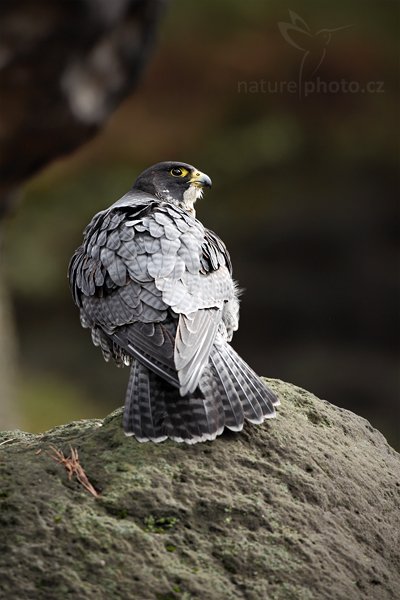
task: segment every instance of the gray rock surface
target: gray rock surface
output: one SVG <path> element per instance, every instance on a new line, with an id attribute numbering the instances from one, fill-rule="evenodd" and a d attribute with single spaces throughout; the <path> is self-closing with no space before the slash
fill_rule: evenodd
<path id="1" fill-rule="evenodd" d="M 261 426 L 248 426 L 241 434 L 224 434 L 214 442 L 188 446 L 167 442 L 159 445 L 138 443 L 123 436 L 120 409 L 104 420 L 74 422 L 39 435 L 8 431 L 0 435 L 0 597 L 5 600 L 110 599 L 228 599 L 311 600 L 394 599 L 400 597 L 399 516 L 400 457 L 367 421 L 290 384 L 268 380 L 281 399 L 278 418 Z M 74 479 L 68 480 L 65 468 L 49 456 L 50 444 L 69 455 L 70 447 L 78 449 L 81 465 L 100 495 L 92 496 Z"/>

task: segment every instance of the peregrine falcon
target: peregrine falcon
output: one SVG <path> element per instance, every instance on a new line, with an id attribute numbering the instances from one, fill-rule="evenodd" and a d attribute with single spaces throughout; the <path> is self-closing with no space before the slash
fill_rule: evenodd
<path id="1" fill-rule="evenodd" d="M 82 326 L 91 330 L 93 343 L 101 348 L 105 360 L 113 359 L 118 366 L 130 366 L 130 375 L 126 395 L 123 422 L 125 434 L 143 442 L 147 441 L 160 442 L 168 438 L 189 444 L 214 439 L 226 428 L 240 432 L 245 420 L 255 424 L 275 416 L 275 407 L 279 402 L 273 393 L 231 347 L 230 342 L 238 327 L 239 311 L 238 288 L 232 277 L 231 261 L 224 243 L 197 219 L 194 206 L 206 187 L 212 187 L 210 178 L 191 165 L 180 162 L 161 162 L 147 169 L 139 175 L 130 191 L 108 208 L 96 214 L 85 229 L 83 242 L 71 259 L 68 276 L 74 302 L 79 307 Z"/>

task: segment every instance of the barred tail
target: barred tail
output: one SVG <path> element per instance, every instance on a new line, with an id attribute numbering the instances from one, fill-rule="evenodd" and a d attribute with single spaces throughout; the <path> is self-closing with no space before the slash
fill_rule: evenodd
<path id="1" fill-rule="evenodd" d="M 232 430 L 237 431 L 242 429 L 244 420 L 254 423 L 261 423 L 267 418 L 275 418 L 275 406 L 279 405 L 279 400 L 275 395 L 260 379 L 256 374 L 234 350 L 228 343 L 223 342 L 213 347 L 210 357 L 210 361 L 213 367 L 225 413 L 225 426 Z"/>
<path id="2" fill-rule="evenodd" d="M 194 443 L 213 439 L 223 431 L 224 425 L 224 413 L 221 403 L 215 403 L 211 397 L 205 398 L 199 389 L 193 394 L 181 397 L 178 388 L 173 386 L 151 371 L 136 360 L 133 361 L 126 397 L 123 424 L 126 435 L 133 435 L 141 442 L 149 441 L 160 442 L 168 438 L 178 442 Z"/>
<path id="3" fill-rule="evenodd" d="M 226 427 L 234 431 L 241 431 L 245 419 L 255 424 L 275 416 L 275 407 L 279 402 L 273 393 L 226 342 L 213 346 L 208 364 L 201 377 L 199 386 L 194 393 L 181 397 L 178 388 L 167 382 L 136 360 L 132 364 L 130 377 L 126 396 L 123 423 L 126 435 L 134 435 L 140 442 L 149 441 L 160 442 L 168 438 L 180 442 L 193 443 L 215 439 Z"/>

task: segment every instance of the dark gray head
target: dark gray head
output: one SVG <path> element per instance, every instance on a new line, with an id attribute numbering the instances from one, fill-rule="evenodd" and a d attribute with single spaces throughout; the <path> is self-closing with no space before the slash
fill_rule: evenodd
<path id="1" fill-rule="evenodd" d="M 181 205 L 185 209 L 190 212 L 194 212 L 193 206 L 196 200 L 202 196 L 204 187 L 211 187 L 211 180 L 208 176 L 189 164 L 181 162 L 167 161 L 153 165 L 141 173 L 135 181 L 133 188 L 149 193 L 161 199 Z"/>

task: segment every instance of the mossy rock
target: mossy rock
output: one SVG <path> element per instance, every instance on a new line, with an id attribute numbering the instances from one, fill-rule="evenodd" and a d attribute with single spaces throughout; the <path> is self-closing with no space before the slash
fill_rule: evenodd
<path id="1" fill-rule="evenodd" d="M 400 528 L 400 463 L 398 455 L 366 420 L 330 404 L 297 387 L 275 380 L 268 381 L 281 400 L 277 419 L 256 427 L 249 425 L 239 434 L 226 433 L 213 442 L 189 446 L 170 442 L 141 444 L 122 434 L 120 409 L 105 419 L 70 423 L 38 436 L 16 431 L 0 433 L 0 597 L 5 600 L 122 599 L 154 600 L 224 599 L 312 600 L 397 599 L 400 592 L 400 565 L 398 535 Z M 74 477 L 69 482 L 64 466 L 51 459 L 51 445 L 69 456 L 71 447 L 78 449 L 80 462 L 99 496 L 90 495 Z"/>

